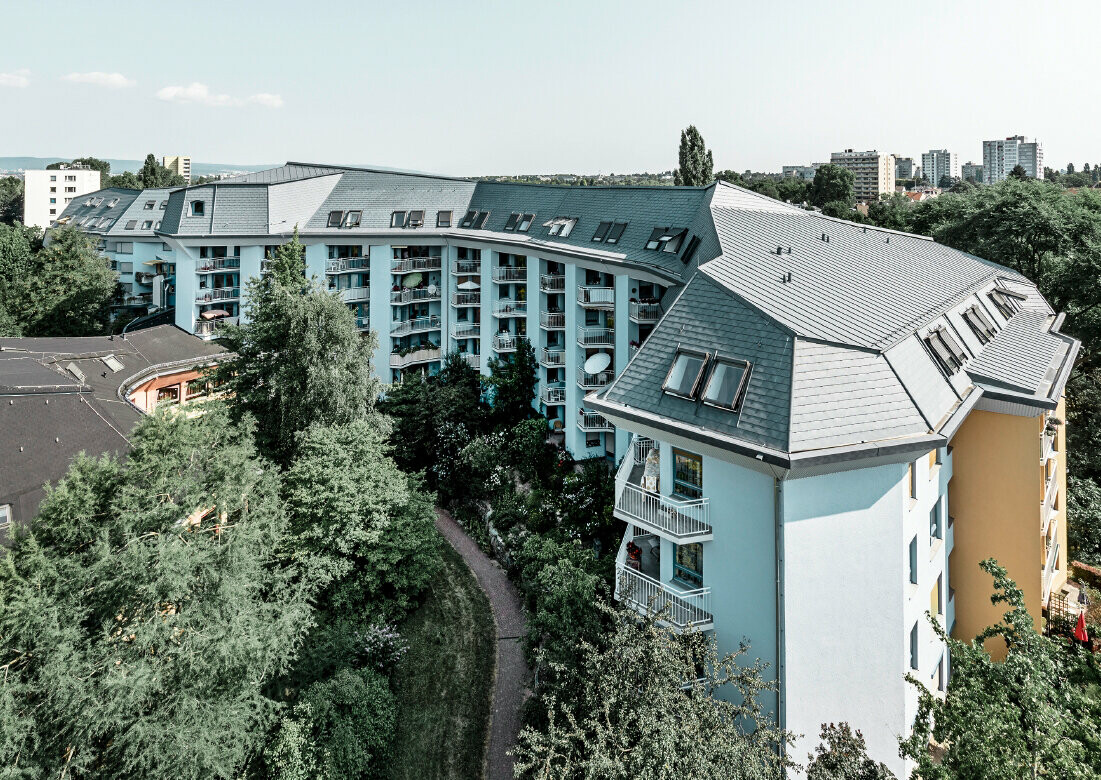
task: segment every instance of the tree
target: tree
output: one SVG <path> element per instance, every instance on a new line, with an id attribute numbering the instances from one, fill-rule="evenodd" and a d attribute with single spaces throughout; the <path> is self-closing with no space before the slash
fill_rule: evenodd
<path id="1" fill-rule="evenodd" d="M 822 741 L 816 749 L 815 753 L 808 756 L 807 780 L 895 780 L 894 776 L 885 765 L 870 758 L 867 754 L 865 741 L 860 731 L 853 732 L 849 724 L 843 722 L 838 724 L 822 724 L 820 737 Z"/>
<path id="2" fill-rule="evenodd" d="M 21 223 L 23 218 L 24 190 L 23 180 L 14 176 L 0 177 L 0 224 L 13 224 Z"/>
<path id="3" fill-rule="evenodd" d="M 822 215 L 852 221 L 860 221 L 861 215 L 853 209 L 852 204 L 847 201 L 836 200 L 825 203 L 821 208 Z"/>
<path id="4" fill-rule="evenodd" d="M 239 777 L 259 752 L 278 710 L 262 690 L 286 667 L 310 621 L 307 595 L 287 567 L 275 565 L 273 557 L 288 524 L 279 493 L 278 473 L 256 456 L 248 429 L 232 425 L 221 406 L 210 403 L 199 417 L 161 413 L 144 419 L 131 436 L 132 449 L 125 461 L 77 457 L 64 480 L 50 490 L 29 530 L 17 532 L 0 572 L 0 661 L 7 672 L 0 680 L 0 719 L 4 720 L 0 765 L 28 777 L 179 778 Z"/>
<path id="5" fill-rule="evenodd" d="M 963 777 L 1015 780 L 1019 778 L 1056 777 L 1084 780 L 1101 776 L 1101 734 L 1096 727 L 1101 714 L 1101 670 L 1091 654 L 1082 652 L 1066 640 L 1038 634 L 1025 605 L 1023 593 L 995 561 L 988 559 L 980 564 L 994 579 L 993 603 L 1007 605 L 1002 622 L 987 628 L 969 643 L 948 637 L 936 619 L 929 618 L 934 631 L 948 645 L 953 671 L 944 700 L 927 691 L 919 680 L 909 677 L 919 694 L 919 705 L 912 736 L 900 743 L 903 756 L 917 762 L 913 777 L 922 780 L 950 780 Z M 1008 651 L 1004 662 L 994 662 L 984 648 L 985 641 L 1003 641 Z M 937 761 L 929 752 L 930 734 L 944 749 Z"/>
<path id="6" fill-rule="evenodd" d="M 94 169 L 100 171 L 100 188 L 106 187 L 110 178 L 110 163 L 104 160 L 93 157 L 82 157 L 71 160 L 71 163 L 52 163 L 46 166 L 46 170 L 60 170 L 63 166 L 78 165 Z"/>
<path id="7" fill-rule="evenodd" d="M 812 205 L 824 208 L 826 204 L 833 202 L 840 202 L 850 207 L 854 202 L 854 186 L 855 176 L 852 171 L 838 165 L 828 164 L 819 167 L 816 172 L 808 191 L 808 200 Z"/>
<path id="8" fill-rule="evenodd" d="M 599 646 L 581 642 L 581 667 L 562 672 L 573 677 L 561 690 L 572 692 L 573 703 L 550 696 L 547 702 L 547 729 L 541 732 L 527 726 L 521 733 L 514 751 L 517 776 L 542 780 L 580 778 L 673 777 L 686 770 L 692 777 L 747 779 L 780 778 L 786 764 L 778 748 L 789 739 L 757 705 L 757 694 L 775 687 L 764 680 L 762 662 L 745 663 L 746 645 L 737 653 L 719 657 L 714 640 L 694 631 L 682 636 L 653 619 L 638 620 L 638 616 L 624 611 L 614 615 L 614 629 Z M 729 693 L 722 699 L 713 695 L 720 691 Z"/>
<path id="9" fill-rule="evenodd" d="M 510 359 L 492 358 L 490 362 L 490 375 L 486 381 L 491 391 L 491 402 L 493 419 L 497 428 L 509 428 L 534 414 L 532 403 L 536 394 L 538 366 L 531 343 L 526 339 L 520 339 L 517 350 Z"/>
<path id="10" fill-rule="evenodd" d="M 1013 167 L 1009 174 L 1010 179 L 1011 178 L 1022 180 L 1029 178 L 1027 173 L 1023 166 L 1018 164 Z"/>
<path id="11" fill-rule="evenodd" d="M 1094 480 L 1070 475 L 1068 479 L 1067 500 L 1066 504 L 1068 545 L 1070 558 L 1093 566 L 1101 566 L 1101 487 Z"/>
<path id="12" fill-rule="evenodd" d="M 111 177 L 108 181 L 107 186 L 114 188 L 137 190 L 143 189 L 143 184 L 136 174 L 130 171 L 125 171 L 120 174 Z"/>
<path id="13" fill-rule="evenodd" d="M 1067 165 L 1066 172 L 1067 174 L 1071 174 L 1075 173 L 1075 167 L 1072 161 Z"/>
<path id="14" fill-rule="evenodd" d="M 223 332 L 222 342 L 234 356 L 220 363 L 215 373 L 233 395 L 232 411 L 236 420 L 250 414 L 256 421 L 258 445 L 263 453 L 283 466 L 289 465 L 296 447 L 296 435 L 315 425 L 345 425 L 368 414 L 373 408 L 380 386 L 371 373 L 369 361 L 375 347 L 375 338 L 358 333 L 353 315 L 339 297 L 290 270 L 304 251 L 296 233 L 293 240 L 277 249 L 270 273 L 248 283 L 250 302 L 247 309 L 248 321 L 240 326 L 228 326 Z"/>
<path id="15" fill-rule="evenodd" d="M 143 188 L 166 187 L 178 187 L 186 185 L 186 181 L 181 175 L 174 173 L 164 166 L 158 163 L 154 155 L 150 153 L 146 157 L 138 178 Z"/>
<path id="16" fill-rule="evenodd" d="M 948 174 L 944 174 L 946 175 L 942 175 L 937 185 L 939 189 L 949 189 L 952 187 L 956 180 Z"/>
<path id="17" fill-rule="evenodd" d="M 690 126 L 681 132 L 678 156 L 679 166 L 674 173 L 674 185 L 705 186 L 711 184 L 713 180 L 713 160 L 711 151 L 707 149 L 703 138 L 694 125 Z"/>
<path id="18" fill-rule="evenodd" d="M 868 220 L 878 226 L 895 230 L 906 231 L 908 227 L 909 217 L 913 209 L 913 201 L 899 193 L 893 193 L 889 195 L 883 194 L 878 201 L 869 204 L 868 213 Z"/>

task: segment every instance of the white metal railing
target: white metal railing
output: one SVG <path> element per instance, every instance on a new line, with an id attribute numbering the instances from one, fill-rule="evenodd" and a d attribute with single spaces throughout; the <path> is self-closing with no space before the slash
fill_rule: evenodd
<path id="1" fill-rule="evenodd" d="M 225 288 L 211 288 L 201 289 L 196 292 L 196 303 L 205 303 L 222 300 L 230 300 L 240 298 L 240 287 L 227 287 Z"/>
<path id="2" fill-rule="evenodd" d="M 398 273 L 405 273 L 415 271 L 440 270 L 442 266 L 442 262 L 441 257 L 437 256 L 431 257 L 422 257 L 399 259 L 394 259 L 392 267 L 392 271 Z"/>
<path id="3" fill-rule="evenodd" d="M 204 320 L 196 322 L 194 332 L 196 336 L 206 337 L 213 336 L 222 327 L 226 325 L 234 325 L 238 324 L 238 317 L 227 317 L 216 320 Z"/>
<path id="4" fill-rule="evenodd" d="M 438 315 L 430 315 L 409 320 L 394 322 L 391 327 L 390 332 L 390 336 L 400 336 L 412 333 L 434 330 L 440 328 L 440 319 Z"/>
<path id="5" fill-rule="evenodd" d="M 510 283 L 513 282 L 525 282 L 527 278 L 527 267 L 498 266 L 493 268 L 492 278 L 494 282 Z"/>
<path id="6" fill-rule="evenodd" d="M 563 292 L 565 288 L 565 275 L 545 274 L 540 276 L 540 289 L 544 292 Z"/>
<path id="7" fill-rule="evenodd" d="M 578 427 L 584 432 L 613 430 L 613 426 L 608 420 L 598 413 L 591 412 L 581 409 L 578 414 Z"/>
<path id="8" fill-rule="evenodd" d="M 496 352 L 511 352 L 517 349 L 520 341 L 525 338 L 524 336 L 510 333 L 498 333 L 493 336 L 493 347 Z"/>
<path id="9" fill-rule="evenodd" d="M 370 324 L 369 317 L 365 316 L 356 316 L 356 326 L 358 330 L 363 331 L 370 330 Z"/>
<path id="10" fill-rule="evenodd" d="M 642 303 L 633 301 L 629 303 L 629 318 L 636 323 L 653 323 L 658 321 L 662 315 L 660 304 L 654 303 Z"/>
<path id="11" fill-rule="evenodd" d="M 498 317 L 522 317 L 527 315 L 527 301 L 517 301 L 506 299 L 495 302 L 494 309 L 494 315 Z"/>
<path id="12" fill-rule="evenodd" d="M 441 296 L 439 288 L 433 285 L 428 287 L 415 289 L 407 289 L 392 291 L 390 295 L 390 300 L 391 304 L 405 304 L 419 302 L 435 301 L 440 300 Z"/>
<path id="13" fill-rule="evenodd" d="M 1053 509 L 1055 502 L 1055 498 L 1058 488 L 1058 465 L 1052 469 L 1052 473 L 1045 485 L 1045 491 L 1042 508 L 1045 513 Z"/>
<path id="14" fill-rule="evenodd" d="M 540 352 L 539 359 L 540 364 L 547 366 L 563 366 L 565 363 L 565 350 L 554 350 L 546 348 L 542 348 Z"/>
<path id="15" fill-rule="evenodd" d="M 480 370 L 480 355 L 472 353 L 462 353 L 461 356 L 464 361 L 472 368 L 476 371 Z"/>
<path id="16" fill-rule="evenodd" d="M 368 301 L 370 296 L 370 288 L 365 286 L 358 287 L 338 288 L 343 301 L 347 303 L 355 302 Z"/>
<path id="17" fill-rule="evenodd" d="M 643 613 L 655 613 L 664 612 L 665 619 L 674 626 L 683 630 L 691 625 L 702 629 L 713 625 L 712 596 L 710 587 L 683 590 L 664 583 L 628 565 L 626 561 L 626 544 L 636 536 L 629 531 L 624 536 L 616 561 L 616 575 L 615 598 Z"/>
<path id="18" fill-rule="evenodd" d="M 1058 542 L 1049 545 L 1047 557 L 1043 571 L 1043 591 L 1042 602 L 1046 604 L 1050 594 L 1055 568 L 1055 563 L 1058 557 L 1060 546 Z"/>
<path id="19" fill-rule="evenodd" d="M 590 347 L 614 347 L 615 343 L 615 333 L 613 329 L 607 328 L 578 326 L 577 333 L 577 341 L 581 346 Z"/>
<path id="20" fill-rule="evenodd" d="M 540 397 L 542 402 L 547 405 L 559 405 L 565 403 L 565 398 L 566 392 L 563 383 L 554 383 L 543 387 L 540 393 Z"/>
<path id="21" fill-rule="evenodd" d="M 1041 462 L 1044 463 L 1054 455 L 1054 447 L 1055 433 L 1049 434 L 1044 433 L 1042 439 L 1042 447 Z"/>
<path id="22" fill-rule="evenodd" d="M 335 274 L 365 269 L 369 269 L 369 258 L 365 257 L 351 257 L 328 260 L 326 264 L 326 273 Z"/>
<path id="23" fill-rule="evenodd" d="M 481 296 L 480 292 L 458 292 L 452 294 L 451 299 L 452 305 L 458 307 L 479 306 L 481 301 Z"/>
<path id="24" fill-rule="evenodd" d="M 578 304 L 584 307 L 597 307 L 602 308 L 614 306 L 614 288 L 610 287 L 595 287 L 583 286 L 578 288 L 577 299 Z"/>
<path id="25" fill-rule="evenodd" d="M 636 434 L 633 438 L 631 444 L 631 455 L 634 460 L 627 469 L 628 474 L 634 464 L 643 464 L 651 449 L 657 448 L 657 444 L 652 438 L 641 436 Z"/>
<path id="26" fill-rule="evenodd" d="M 481 266 L 480 260 L 456 260 L 452 262 L 451 270 L 454 275 L 473 275 L 480 274 Z"/>
<path id="27" fill-rule="evenodd" d="M 614 514 L 625 521 L 645 528 L 662 537 L 679 542 L 687 540 L 702 541 L 713 537 L 709 514 L 709 498 L 678 499 L 644 489 L 641 485 L 629 481 L 635 467 L 644 464 L 647 456 L 655 444 L 651 439 L 636 436 L 616 475 Z"/>
<path id="28" fill-rule="evenodd" d="M 480 338 L 481 332 L 481 327 L 480 323 L 452 323 L 450 330 L 451 336 L 456 339 L 475 338 Z"/>
<path id="29" fill-rule="evenodd" d="M 587 389 L 604 387 L 614 379 L 614 373 L 609 370 L 593 373 L 586 372 L 583 367 L 579 367 L 577 371 L 577 384 L 581 387 Z"/>
<path id="30" fill-rule="evenodd" d="M 391 368 L 402 368 L 417 363 L 439 360 L 441 356 L 441 349 L 438 347 L 426 347 L 403 355 L 395 354 L 391 354 L 390 362 Z"/>
<path id="31" fill-rule="evenodd" d="M 544 312 L 540 312 L 540 327 L 547 330 L 561 330 L 565 328 L 565 314 L 558 312 Z"/>
<path id="32" fill-rule="evenodd" d="M 196 273 L 210 273 L 225 270 L 235 270 L 240 268 L 240 257 L 223 257 L 221 258 L 201 258 L 196 263 Z"/>

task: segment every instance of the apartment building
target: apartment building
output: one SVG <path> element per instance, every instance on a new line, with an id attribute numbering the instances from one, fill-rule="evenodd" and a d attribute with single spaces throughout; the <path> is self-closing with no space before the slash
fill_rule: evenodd
<path id="1" fill-rule="evenodd" d="M 902 157 L 898 155 L 893 155 L 895 159 L 895 173 L 896 179 L 911 179 L 921 174 L 921 166 L 915 166 L 913 158 L 909 157 Z"/>
<path id="2" fill-rule="evenodd" d="M 903 676 L 911 672 L 936 692 L 945 687 L 951 659 L 923 616 L 928 610 L 956 634 L 982 620 L 991 585 L 972 571 L 986 554 L 1003 557 L 1039 615 L 1066 579 L 1066 559 L 1044 547 L 1046 571 L 1039 571 L 1037 521 L 1059 515 L 1059 470 L 1040 472 L 1040 456 L 1063 445 L 1056 419 L 1077 346 L 1030 283 L 1014 272 L 920 237 L 834 220 L 719 182 L 706 187 L 565 187 L 499 183 L 291 162 L 281 168 L 168 192 L 161 226 L 135 238 L 153 258 L 173 258 L 177 326 L 213 339 L 221 322 L 247 316 L 247 280 L 264 273 L 264 259 L 298 229 L 309 273 L 343 296 L 361 328 L 379 333 L 373 368 L 386 382 L 439 371 L 446 351 L 456 350 L 484 374 L 492 357 L 507 360 L 527 340 L 539 361 L 536 407 L 575 457 L 607 456 L 618 462 L 615 515 L 626 524 L 617 559 L 617 597 L 636 608 L 667 607 L 670 624 L 714 632 L 721 650 L 732 651 L 745 636 L 776 677 L 780 691 L 762 703 L 801 739 L 791 754 L 800 759 L 814 746 L 821 723 L 846 720 L 865 733 L 872 755 L 903 777 L 908 769 L 897 756 L 897 737 L 910 729 L 918 698 Z M 1005 464 L 1030 465 L 1041 499 L 1014 509 L 981 499 L 1019 476 L 985 461 L 993 448 Z M 1065 522 L 1041 528 L 1065 549 Z M 92 219 L 85 205 L 77 204 L 69 218 Z M 122 211 L 151 199 L 141 192 Z"/>
<path id="3" fill-rule="evenodd" d="M 847 149 L 841 152 L 834 152 L 831 156 L 831 163 L 845 168 L 853 172 L 855 177 L 854 186 L 854 193 L 857 201 L 864 203 L 877 201 L 882 194 L 892 194 L 895 188 L 895 160 L 893 155 L 874 151 L 857 152 L 851 149 Z"/>
<path id="4" fill-rule="evenodd" d="M 1004 180 L 1017 165 L 1022 165 L 1027 176 L 1031 178 L 1043 178 L 1043 150 L 1038 140 L 1030 142 L 1022 134 L 1001 140 L 983 141 L 983 183 L 991 184 Z"/>
<path id="5" fill-rule="evenodd" d="M 782 166 L 782 178 L 797 178 L 808 181 L 813 180 L 818 169 L 822 163 L 814 163 L 808 166 L 796 165 L 788 165 Z"/>
<path id="6" fill-rule="evenodd" d="M 166 156 L 162 158 L 162 165 L 170 171 L 183 177 L 188 184 L 192 182 L 191 169 L 191 158 L 188 156 Z"/>
<path id="7" fill-rule="evenodd" d="M 25 225 L 43 228 L 50 228 L 70 203 L 84 195 L 100 188 L 100 171 L 82 166 L 71 166 L 55 170 L 27 170 L 24 174 L 24 208 L 23 221 Z"/>
<path id="8" fill-rule="evenodd" d="M 974 163 L 970 161 L 961 165 L 961 175 L 964 180 L 973 180 L 980 183 L 984 181 L 983 176 L 983 165 Z"/>
<path id="9" fill-rule="evenodd" d="M 959 179 L 961 175 L 958 155 L 945 149 L 931 150 L 922 154 L 922 168 L 929 183 L 935 187 L 939 187 L 945 176 L 954 181 Z"/>

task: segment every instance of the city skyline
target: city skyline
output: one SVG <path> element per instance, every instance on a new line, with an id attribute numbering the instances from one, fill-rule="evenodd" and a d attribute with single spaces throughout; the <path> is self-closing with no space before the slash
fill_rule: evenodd
<path id="1" fill-rule="evenodd" d="M 23 120 L 7 129 L 0 154 L 45 156 L 57 152 L 123 158 L 183 151 L 197 160 L 269 165 L 292 160 L 363 164 L 464 175 L 570 171 L 592 173 L 668 170 L 676 165 L 676 141 L 683 126 L 696 125 L 714 152 L 716 169 L 779 170 L 782 165 L 820 161 L 839 148 L 871 149 L 913 157 L 930 148 L 950 148 L 964 161 L 981 159 L 983 141 L 1020 134 L 1042 141 L 1051 168 L 1098 157 L 1091 134 L 1101 111 L 1086 101 L 1072 124 L 1056 108 L 1073 103 L 1088 54 L 1070 47 L 1053 59 L 1033 43 L 1088 25 L 1100 12 L 1082 3 L 1065 4 L 1022 26 L 1023 3 L 999 6 L 998 15 L 952 6 L 955 23 L 944 31 L 939 55 L 911 43 L 915 26 L 904 11 L 860 2 L 845 15 L 809 5 L 792 14 L 789 8 L 685 4 L 677 12 L 683 32 L 665 39 L 669 12 L 653 2 L 634 6 L 563 4 L 518 15 L 509 5 L 486 6 L 478 12 L 432 4 L 416 15 L 382 5 L 341 21 L 340 35 L 332 36 L 323 15 L 299 20 L 288 3 L 223 7 L 200 1 L 184 9 L 162 9 L 154 23 L 136 3 L 117 3 L 110 13 L 81 14 L 81 24 L 58 27 L 45 8 L 8 9 L 9 29 L 31 31 L 11 38 L 0 58 L 0 105 Z M 717 44 L 694 45 L 686 56 L 678 41 L 702 40 L 701 29 L 727 31 Z M 178 46 L 166 41 L 163 30 L 176 30 Z"/>

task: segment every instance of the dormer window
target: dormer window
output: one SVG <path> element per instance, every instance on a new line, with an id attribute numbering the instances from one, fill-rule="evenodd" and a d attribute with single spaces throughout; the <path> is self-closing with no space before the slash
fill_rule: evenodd
<path id="1" fill-rule="evenodd" d="M 404 228 L 406 225 L 406 211 L 392 211 L 390 228 Z"/>
<path id="2" fill-rule="evenodd" d="M 549 228 L 549 236 L 568 237 L 578 222 L 578 218 L 572 217 L 556 217 L 543 225 Z"/>
<path id="3" fill-rule="evenodd" d="M 201 200 L 195 200 L 190 202 L 190 216 L 205 216 L 205 202 Z"/>
<path id="4" fill-rule="evenodd" d="M 709 405 L 734 411 L 739 411 L 747 387 L 751 366 L 747 361 L 719 358 L 715 364 L 703 394 L 703 402 Z"/>
<path id="5" fill-rule="evenodd" d="M 327 222 L 327 227 L 334 228 L 338 228 L 341 226 L 344 212 L 341 210 L 329 211 Z"/>
<path id="6" fill-rule="evenodd" d="M 449 210 L 445 211 L 437 211 L 437 227 L 442 228 L 450 228 L 452 223 L 452 211 Z"/>
<path id="7" fill-rule="evenodd" d="M 1020 308 L 1020 302 L 1025 297 L 1003 288 L 996 288 L 988 293 L 988 297 L 1005 319 L 1010 319 Z"/>
<path id="8" fill-rule="evenodd" d="M 343 226 L 346 228 L 351 228 L 358 227 L 361 222 L 361 210 L 353 210 L 345 213 L 343 221 Z"/>
<path id="9" fill-rule="evenodd" d="M 985 344 L 992 340 L 997 332 L 996 326 L 991 321 L 984 310 L 983 311 L 977 304 L 963 312 L 962 317 L 981 344 Z"/>
<path id="10" fill-rule="evenodd" d="M 694 398 L 705 366 L 708 361 L 707 353 L 682 350 L 678 350 L 663 385 L 663 391 L 674 396 L 690 399 Z"/>
<path id="11" fill-rule="evenodd" d="M 406 226 L 410 228 L 418 228 L 424 225 L 424 210 L 413 210 L 409 212 Z"/>
<path id="12" fill-rule="evenodd" d="M 939 367 L 946 376 L 952 376 L 962 368 L 968 357 L 966 352 L 949 332 L 942 325 L 930 330 L 923 340 Z"/>

